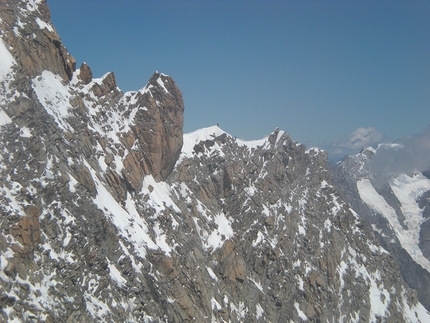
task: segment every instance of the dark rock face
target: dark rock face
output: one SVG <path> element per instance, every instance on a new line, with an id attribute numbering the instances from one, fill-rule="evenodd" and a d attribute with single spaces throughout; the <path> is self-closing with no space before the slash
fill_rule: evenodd
<path id="1" fill-rule="evenodd" d="M 82 63 L 80 69 L 80 75 L 79 75 L 83 82 L 86 84 L 90 83 L 92 80 L 92 76 L 93 78 L 92 72 L 90 68 L 87 63 Z"/>
<path id="2" fill-rule="evenodd" d="M 421 227 L 420 234 L 420 244 L 419 244 L 421 251 L 422 249 L 423 254 L 426 258 L 430 260 L 430 220 L 426 220 L 422 225 Z"/>
<path id="3" fill-rule="evenodd" d="M 113 72 L 95 79 L 84 65 L 76 76 L 59 43 L 54 44 L 46 3 L 42 1 L 1 1 L 2 40 L 15 48 L 32 49 L 28 61 L 15 51 L 11 52 L 10 69 L 0 79 L 0 321 L 53 322 L 323 322 L 353 321 L 368 322 L 425 322 L 429 318 L 413 292 L 404 282 L 390 255 L 378 245 L 373 233 L 343 201 L 332 184 L 324 153 L 296 143 L 284 132 L 276 130 L 266 139 L 256 142 L 242 142 L 214 127 L 183 136 L 182 131 L 184 105 L 181 93 L 171 77 L 156 72 L 141 91 L 124 93 L 117 87 Z M 35 37 L 25 37 L 24 31 L 34 33 Z"/>

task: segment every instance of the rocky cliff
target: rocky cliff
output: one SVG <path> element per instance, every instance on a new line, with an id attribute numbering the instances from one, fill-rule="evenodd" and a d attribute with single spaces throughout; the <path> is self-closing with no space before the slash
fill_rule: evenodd
<path id="1" fill-rule="evenodd" d="M 342 199 L 334 187 L 327 169 L 325 153 L 316 149 L 307 150 L 279 129 L 260 141 L 246 142 L 238 140 L 215 126 L 184 135 L 182 129 L 184 107 L 181 93 L 170 76 L 156 72 L 142 90 L 124 93 L 117 87 L 113 72 L 94 79 L 88 63 L 75 70 L 75 62 L 62 44 L 49 19 L 49 12 L 44 0 L 19 1 L 3 0 L 0 4 L 2 39 L 0 46 L 0 321 L 13 322 L 391 322 L 427 322 L 430 317 L 418 300 L 414 291 L 405 283 L 395 262 L 357 215 Z"/>

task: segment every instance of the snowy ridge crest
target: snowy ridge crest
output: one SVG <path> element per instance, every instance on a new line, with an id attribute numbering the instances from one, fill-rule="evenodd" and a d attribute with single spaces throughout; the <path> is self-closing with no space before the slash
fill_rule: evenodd
<path id="1" fill-rule="evenodd" d="M 0 136 L 0 228 L 0 321 L 24 322 L 298 322 L 302 321 L 339 322 L 427 322 L 430 317 L 403 280 L 393 260 L 334 187 L 326 163 L 326 153 L 314 149 L 307 150 L 278 128 L 263 140 L 247 142 L 233 137 L 217 127 L 209 127 L 186 135 L 182 133 L 184 107 L 181 93 L 170 76 L 156 72 L 141 91 L 123 93 L 117 86 L 113 72 L 93 79 L 87 64 L 77 70 L 63 45 L 44 51 L 39 46 L 59 41 L 47 18 L 44 1 L 9 1 L 11 9 L 1 15 L 18 13 L 22 26 L 14 25 L 2 34 L 6 51 L 0 47 L 0 65 L 4 72 L 1 87 L 10 96 L 2 96 Z M 35 59 L 32 65 L 16 52 L 8 51 L 13 47 Z M 19 33 L 24 25 L 35 37 L 22 38 Z"/>

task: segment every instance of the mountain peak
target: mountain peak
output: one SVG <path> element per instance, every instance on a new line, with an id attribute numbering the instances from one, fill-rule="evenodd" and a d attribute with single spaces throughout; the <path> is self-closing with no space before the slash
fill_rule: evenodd
<path id="1" fill-rule="evenodd" d="M 327 322 L 428 322 L 430 317 L 401 276 L 397 265 L 375 238 L 374 233 L 359 221 L 359 215 L 342 199 L 331 181 L 323 153 L 305 148 L 278 129 L 262 140 L 246 141 L 231 136 L 216 125 L 183 135 L 183 96 L 171 76 L 155 72 L 142 90 L 124 93 L 117 87 L 114 72 L 95 79 L 85 64 L 69 81 L 73 63 L 50 22 L 45 1 L 0 1 L 1 26 L 0 61 L 0 273 L 0 321 L 60 322 Z"/>

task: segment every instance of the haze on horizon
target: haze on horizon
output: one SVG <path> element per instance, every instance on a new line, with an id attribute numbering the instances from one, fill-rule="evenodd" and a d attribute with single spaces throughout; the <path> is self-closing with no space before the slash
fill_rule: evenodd
<path id="1" fill-rule="evenodd" d="M 114 71 L 120 88 L 125 91 L 141 89 L 155 70 L 171 75 L 183 93 L 185 104 L 185 133 L 219 123 L 224 130 L 237 137 L 247 139 L 260 139 L 277 127 L 289 133 L 293 140 L 309 145 L 316 145 L 340 154 L 357 151 L 365 145 L 375 145 L 380 142 L 399 140 L 409 135 L 425 134 L 430 123 L 430 18 L 430 2 L 421 0 L 411 1 L 242 1 L 199 1 L 195 0 L 175 1 L 113 1 L 77 0 L 72 3 L 61 0 L 48 0 L 53 22 L 64 43 L 79 65 L 86 61 L 97 78 L 109 71 Z"/>

